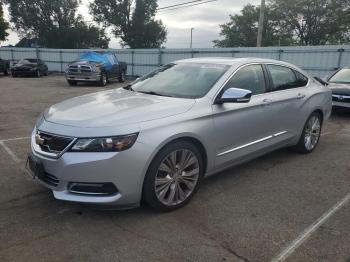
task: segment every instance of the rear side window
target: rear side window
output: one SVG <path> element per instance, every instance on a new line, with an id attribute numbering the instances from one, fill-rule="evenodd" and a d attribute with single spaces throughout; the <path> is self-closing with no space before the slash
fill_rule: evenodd
<path id="1" fill-rule="evenodd" d="M 298 71 L 294 71 L 295 74 L 297 79 L 297 87 L 301 87 L 306 86 L 308 82 L 308 78 L 299 72 Z"/>
<path id="2" fill-rule="evenodd" d="M 244 67 L 234 74 L 234 75 L 226 84 L 224 88 L 225 91 L 229 88 L 237 88 L 249 90 L 251 91 L 253 95 L 256 94 L 266 93 L 266 88 L 265 79 L 262 67 L 261 65 L 250 65 L 245 67 Z"/>
<path id="3" fill-rule="evenodd" d="M 292 70 L 292 69 L 286 67 L 275 65 L 267 65 L 269 71 L 272 79 L 272 91 L 278 91 L 283 90 L 305 86 L 307 83 L 307 78 L 300 73 Z"/>

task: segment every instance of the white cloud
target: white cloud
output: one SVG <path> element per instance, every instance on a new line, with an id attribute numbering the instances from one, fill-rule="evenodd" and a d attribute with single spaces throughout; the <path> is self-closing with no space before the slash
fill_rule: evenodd
<path id="1" fill-rule="evenodd" d="M 229 21 L 229 14 L 237 14 L 241 10 L 243 6 L 249 3 L 256 5 L 260 3 L 260 0 L 252 0 L 248 1 L 240 0 L 220 0 L 210 3 L 158 13 L 156 17 L 157 19 L 161 19 L 166 26 L 168 31 L 168 40 L 165 44 L 165 47 L 174 48 L 185 48 L 190 46 L 190 27 L 196 28 L 193 32 L 193 47 L 212 47 L 212 41 L 218 38 L 220 30 L 219 25 Z M 88 4 L 94 0 L 83 0 L 78 12 L 83 15 L 86 21 L 90 21 L 93 19 L 89 13 Z M 161 7 L 172 5 L 189 1 L 190 0 L 159 0 L 157 4 Z M 18 40 L 18 35 L 14 32 L 11 32 L 7 42 L 1 44 L 15 44 Z M 112 35 L 111 36 L 110 48 L 120 48 L 119 41 Z M 8 14 L 5 7 L 5 16 L 8 20 Z"/>

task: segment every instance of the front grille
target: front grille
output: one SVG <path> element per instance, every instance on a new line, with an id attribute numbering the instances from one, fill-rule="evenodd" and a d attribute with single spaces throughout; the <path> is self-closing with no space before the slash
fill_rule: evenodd
<path id="1" fill-rule="evenodd" d="M 344 95 L 339 95 L 333 94 L 332 96 L 332 100 L 336 102 L 349 103 L 350 103 L 350 96 Z"/>
<path id="2" fill-rule="evenodd" d="M 53 175 L 46 172 L 44 172 L 44 174 L 40 177 L 38 178 L 47 184 L 55 187 L 59 184 L 59 181 L 57 177 Z"/>
<path id="3" fill-rule="evenodd" d="M 73 140 L 73 138 L 69 137 L 64 137 L 51 134 L 44 133 L 39 131 L 37 131 L 36 138 L 36 143 L 40 148 L 43 152 L 52 153 L 58 154 L 65 150 Z"/>
<path id="4" fill-rule="evenodd" d="M 69 74 L 77 74 L 81 73 L 86 74 L 90 74 L 92 72 L 92 68 L 90 66 L 78 65 L 79 66 L 75 65 L 71 65 L 73 66 L 69 66 L 68 71 Z"/>

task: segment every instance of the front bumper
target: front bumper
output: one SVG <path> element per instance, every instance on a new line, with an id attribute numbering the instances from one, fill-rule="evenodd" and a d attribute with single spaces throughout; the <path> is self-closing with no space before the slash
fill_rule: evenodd
<path id="1" fill-rule="evenodd" d="M 130 149 L 120 152 L 102 152 L 92 153 L 66 152 L 58 158 L 52 158 L 42 155 L 33 149 L 33 144 L 35 141 L 32 137 L 32 153 L 36 159 L 42 163 L 45 173 L 49 175 L 50 179 L 39 179 L 40 183 L 52 190 L 55 198 L 61 200 L 85 203 L 104 204 L 108 204 L 122 206 L 138 206 L 141 198 L 144 177 L 149 163 L 152 152 L 151 148 L 137 141 Z M 112 183 L 118 191 L 114 194 L 108 195 L 78 194 L 71 191 L 69 186 L 73 183 Z M 52 176 L 54 180 L 50 180 Z"/>
<path id="2" fill-rule="evenodd" d="M 24 76 L 34 76 L 36 72 L 36 70 L 12 70 L 12 72 L 11 70 L 12 74 Z"/>
<path id="3" fill-rule="evenodd" d="M 344 95 L 332 94 L 332 105 L 336 107 L 339 107 L 350 108 L 350 95 Z"/>
<path id="4" fill-rule="evenodd" d="M 70 73 L 66 73 L 66 79 L 70 81 L 88 82 L 95 82 L 100 81 L 101 77 L 101 73 L 99 72 L 91 72 L 93 73 L 82 74 L 76 73 L 74 74 Z"/>

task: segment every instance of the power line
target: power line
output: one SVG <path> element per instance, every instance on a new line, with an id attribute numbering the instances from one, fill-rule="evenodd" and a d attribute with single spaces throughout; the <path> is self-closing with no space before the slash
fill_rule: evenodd
<path id="1" fill-rule="evenodd" d="M 193 0 L 195 1 L 191 1 L 177 4 L 163 7 L 158 8 L 157 10 L 161 10 L 173 7 L 180 6 L 188 4 L 197 2 L 201 2 L 205 0 Z"/>
<path id="2" fill-rule="evenodd" d="M 190 7 L 203 4 L 217 1 L 219 0 L 210 0 L 208 1 L 203 2 L 192 4 L 193 5 L 180 6 L 172 8 L 167 9 L 165 10 L 161 10 L 158 12 L 156 12 L 160 14 L 171 13 L 171 11 L 184 8 Z"/>

